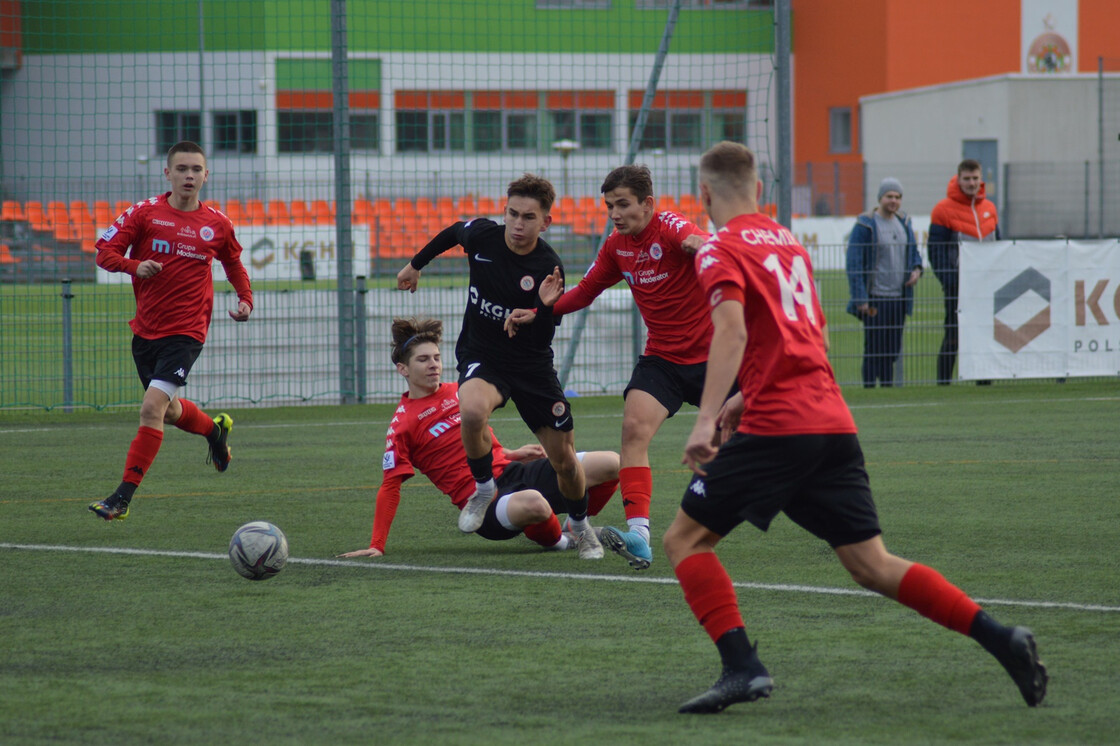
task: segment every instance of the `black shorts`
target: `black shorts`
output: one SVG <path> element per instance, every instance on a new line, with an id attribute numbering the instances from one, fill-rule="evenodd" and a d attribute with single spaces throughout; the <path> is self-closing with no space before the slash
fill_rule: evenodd
<path id="1" fill-rule="evenodd" d="M 554 369 L 551 365 L 543 365 L 536 369 L 510 371 L 483 360 L 469 358 L 458 362 L 459 377 L 458 382 L 460 388 L 467 380 L 482 379 L 495 386 L 502 398 L 499 408 L 512 398 L 521 417 L 533 433 L 544 427 L 567 433 L 574 428 L 570 407 Z"/>
<path id="2" fill-rule="evenodd" d="M 526 462 L 513 462 L 507 465 L 502 474 L 496 481 L 497 488 L 496 495 L 500 497 L 524 490 L 533 489 L 541 493 L 549 503 L 555 513 L 559 514 L 567 512 L 567 505 L 559 488 L 555 471 L 546 457 Z M 501 524 L 496 515 L 497 500 L 493 500 L 485 515 L 483 523 L 476 533 L 484 538 L 491 540 L 506 540 L 519 535 L 522 531 L 512 531 Z"/>
<path id="3" fill-rule="evenodd" d="M 631 389 L 637 389 L 650 394 L 668 410 L 668 416 L 672 417 L 685 402 L 699 407 L 706 373 L 706 362 L 688 365 L 673 363 L 657 356 L 640 355 L 623 394 L 624 400 Z"/>
<path id="4" fill-rule="evenodd" d="M 176 335 L 150 340 L 134 335 L 132 342 L 132 352 L 139 377 L 146 390 L 152 380 L 160 380 L 184 387 L 188 375 L 203 348 L 203 343 L 191 337 L 183 335 Z"/>
<path id="5" fill-rule="evenodd" d="M 767 436 L 737 434 L 720 448 L 717 457 L 706 466 L 707 477 L 693 476 L 680 507 L 691 518 L 720 536 L 725 536 L 744 520 L 765 531 L 780 510 L 797 524 L 834 547 L 865 541 L 881 533 L 858 438 L 855 434 Z"/>

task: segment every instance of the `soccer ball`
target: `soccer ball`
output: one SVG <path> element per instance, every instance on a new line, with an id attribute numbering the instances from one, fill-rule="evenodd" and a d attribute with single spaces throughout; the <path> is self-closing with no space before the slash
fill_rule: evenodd
<path id="1" fill-rule="evenodd" d="M 236 530 L 231 539 L 228 554 L 233 568 L 241 575 L 251 580 L 260 580 L 267 579 L 280 572 L 286 564 L 289 552 L 286 537 L 278 527 L 265 521 L 255 521 L 243 525 Z"/>

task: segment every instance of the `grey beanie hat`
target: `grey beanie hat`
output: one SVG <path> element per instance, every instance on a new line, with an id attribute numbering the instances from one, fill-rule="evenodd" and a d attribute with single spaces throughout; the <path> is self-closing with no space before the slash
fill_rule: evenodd
<path id="1" fill-rule="evenodd" d="M 902 195 L 902 186 L 899 180 L 893 177 L 888 177 L 883 179 L 879 187 L 877 197 L 877 201 L 881 200 L 884 194 L 889 191 L 895 191 Z"/>

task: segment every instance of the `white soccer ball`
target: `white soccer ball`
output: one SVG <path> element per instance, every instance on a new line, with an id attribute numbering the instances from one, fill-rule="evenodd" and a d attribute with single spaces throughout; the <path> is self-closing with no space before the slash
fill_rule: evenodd
<path id="1" fill-rule="evenodd" d="M 261 580 L 269 578 L 281 571 L 285 565 L 289 554 L 288 544 L 284 534 L 277 526 L 265 521 L 255 521 L 243 525 L 236 530 L 230 542 L 228 555 L 233 568 L 241 575 L 251 580 Z"/>

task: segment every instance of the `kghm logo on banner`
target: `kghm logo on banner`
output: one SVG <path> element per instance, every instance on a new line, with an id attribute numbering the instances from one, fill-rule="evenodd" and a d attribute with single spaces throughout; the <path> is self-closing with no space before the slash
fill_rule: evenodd
<path id="1" fill-rule="evenodd" d="M 1049 279 L 1032 267 L 1025 270 L 994 292 L 993 329 L 994 340 L 1013 352 L 1017 352 L 1051 327 L 1051 284 Z M 1045 301 L 1045 306 L 1026 321 L 1013 328 L 1000 320 L 1000 313 L 1018 301 L 1039 300 Z"/>

